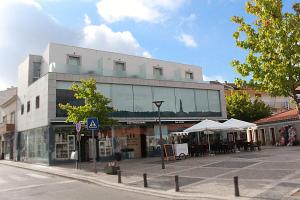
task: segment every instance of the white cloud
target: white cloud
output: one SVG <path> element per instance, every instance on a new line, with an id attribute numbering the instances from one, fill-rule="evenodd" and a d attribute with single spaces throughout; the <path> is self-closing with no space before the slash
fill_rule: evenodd
<path id="1" fill-rule="evenodd" d="M 169 13 L 177 9 L 182 5 L 185 0 L 120 0 L 100 0 L 97 4 L 98 13 L 106 22 L 111 23 L 121 21 L 125 19 L 132 19 L 138 22 L 144 21 L 149 22 L 153 22 L 155 23 L 164 21 Z"/>
<path id="2" fill-rule="evenodd" d="M 1 73 L 0 76 L 1 83 L 0 88 L 4 90 L 7 86 L 16 85 L 17 79 L 17 67 L 25 58 L 29 54 L 41 54 L 49 42 L 58 42 L 71 44 L 77 41 L 80 32 L 76 32 L 67 28 L 61 26 L 51 17 L 45 13 L 40 5 L 34 1 L 26 1 L 14 0 L 12 1 L 5 1 L 0 3 L 0 53 L 1 57 L 0 62 L 0 70 L 6 73 Z"/>
<path id="3" fill-rule="evenodd" d="M 28 54 L 36 54 L 40 55 L 46 47 L 49 42 L 53 42 L 73 45 L 77 46 L 81 45 L 90 48 L 100 49 L 104 50 L 143 56 L 147 57 L 151 57 L 151 54 L 142 48 L 131 32 L 127 31 L 115 32 L 106 25 L 93 25 L 88 15 L 84 16 L 85 25 L 80 29 L 74 30 L 61 26 L 58 21 L 46 13 L 40 5 L 34 1 L 20 0 L 2 1 L 0 0 L 0 53 L 1 57 L 0 62 L 0 70 L 5 73 L 0 74 L 0 90 L 17 84 L 17 66 L 25 59 Z"/>
<path id="4" fill-rule="evenodd" d="M 142 54 L 142 56 L 148 58 L 152 58 L 152 56 L 148 51 L 144 51 Z"/>
<path id="5" fill-rule="evenodd" d="M 182 42 L 186 47 L 190 47 L 195 48 L 198 46 L 196 42 L 193 37 L 194 36 L 192 36 L 188 34 L 182 33 L 181 35 L 177 37 L 178 41 Z"/>
<path id="6" fill-rule="evenodd" d="M 224 78 L 220 75 L 209 76 L 203 75 L 203 80 L 206 81 L 216 81 L 216 80 L 223 83 L 225 82 Z"/>
<path id="7" fill-rule="evenodd" d="M 84 35 L 82 41 L 80 42 L 80 46 L 81 46 L 98 49 L 109 51 L 138 55 L 144 55 L 142 56 L 150 55 L 149 53 L 145 53 L 142 48 L 138 42 L 134 37 L 131 32 L 127 31 L 119 32 L 114 32 L 111 28 L 104 24 L 98 25 L 87 24 L 84 28 L 83 31 Z"/>

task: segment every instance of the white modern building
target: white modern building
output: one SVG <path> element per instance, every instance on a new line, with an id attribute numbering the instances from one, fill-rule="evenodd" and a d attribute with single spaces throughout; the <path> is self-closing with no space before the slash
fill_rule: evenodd
<path id="1" fill-rule="evenodd" d="M 84 103 L 75 99 L 70 89 L 71 83 L 92 77 L 97 80 L 97 90 L 112 100 L 111 104 L 117 111 L 111 115 L 120 122 L 123 126 L 113 128 L 109 127 L 97 134 L 97 154 L 99 159 L 111 156 L 116 146 L 124 152 L 131 152 L 129 157 L 141 157 L 152 156 L 160 152 L 157 148 L 158 144 L 157 109 L 152 103 L 155 99 L 165 101 L 161 107 L 162 123 L 162 129 L 164 136 L 177 129 L 188 127 L 198 121 L 205 118 L 217 120 L 226 120 L 226 109 L 224 95 L 224 85 L 212 84 L 203 81 L 201 67 L 135 56 L 58 44 L 50 43 L 42 55 L 29 55 L 19 67 L 18 98 L 17 106 L 18 158 L 25 161 L 32 161 L 53 164 L 69 160 L 71 152 L 75 149 L 75 125 L 64 123 L 66 113 L 59 109 L 58 104 L 69 102 L 76 105 Z M 90 160 L 91 137 L 89 132 L 83 130 L 80 146 L 82 150 L 81 155 L 82 160 Z"/>

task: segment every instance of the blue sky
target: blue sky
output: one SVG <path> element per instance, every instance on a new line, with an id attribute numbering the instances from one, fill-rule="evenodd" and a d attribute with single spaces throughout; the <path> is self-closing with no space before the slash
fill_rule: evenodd
<path id="1" fill-rule="evenodd" d="M 0 90 L 12 85 L 16 85 L 17 79 L 17 65 L 29 54 L 41 54 L 48 42 L 56 42 L 104 50 L 113 51 L 196 65 L 201 66 L 206 80 L 232 81 L 238 76 L 230 65 L 231 60 L 235 58 L 242 60 L 246 52 L 236 47 L 232 35 L 237 27 L 229 19 L 234 15 L 245 16 L 247 20 L 252 20 L 244 11 L 245 0 L 75 0 L 1 0 L 0 5 L 0 53 L 5 59 L 1 59 L 0 64 L 1 71 L 7 70 L 7 74 L 0 74 Z M 284 10 L 292 11 L 291 6 L 297 0 L 284 0 Z"/>

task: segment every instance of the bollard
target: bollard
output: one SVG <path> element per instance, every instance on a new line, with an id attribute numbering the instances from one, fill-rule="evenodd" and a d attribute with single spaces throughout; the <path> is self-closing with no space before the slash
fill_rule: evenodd
<path id="1" fill-rule="evenodd" d="M 178 192 L 179 192 L 179 179 L 178 175 L 175 175 L 175 191 Z"/>
<path id="2" fill-rule="evenodd" d="M 121 170 L 117 170 L 118 179 L 118 183 L 121 183 Z"/>
<path id="3" fill-rule="evenodd" d="M 234 182 L 235 196 L 238 196 L 236 197 L 240 196 L 238 182 L 238 176 L 234 176 Z"/>
<path id="4" fill-rule="evenodd" d="M 148 187 L 147 178 L 147 174 L 145 172 L 143 175 L 144 185 L 144 187 Z"/>

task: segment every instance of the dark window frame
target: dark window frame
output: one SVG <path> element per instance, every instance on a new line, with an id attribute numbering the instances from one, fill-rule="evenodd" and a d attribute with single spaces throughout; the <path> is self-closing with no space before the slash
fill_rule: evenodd
<path id="1" fill-rule="evenodd" d="M 27 113 L 30 112 L 30 101 L 27 101 Z"/>
<path id="2" fill-rule="evenodd" d="M 25 110 L 24 105 L 25 104 L 21 104 L 21 115 L 25 114 L 24 113 L 24 108 Z"/>
<path id="3" fill-rule="evenodd" d="M 36 96 L 35 103 L 35 105 L 36 109 L 40 108 L 40 96 Z"/>
<path id="4" fill-rule="evenodd" d="M 70 57 L 79 59 L 79 65 L 74 65 L 75 66 L 81 66 L 82 62 L 82 59 L 80 55 L 68 54 L 67 55 L 66 63 L 69 65 L 73 65 L 72 64 L 69 63 Z"/>

